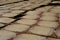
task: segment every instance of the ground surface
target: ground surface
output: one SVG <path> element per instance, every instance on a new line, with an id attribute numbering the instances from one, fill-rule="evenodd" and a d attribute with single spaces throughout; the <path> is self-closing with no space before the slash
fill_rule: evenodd
<path id="1" fill-rule="evenodd" d="M 39 0 L 36 2 L 37 1 L 30 2 L 32 1 L 25 1 L 13 2 L 15 1 L 8 3 L 4 4 L 6 3 L 0 5 L 0 40 L 60 40 L 60 3 L 59 2 L 57 3 L 56 1 L 48 3 L 45 2 L 44 4 L 44 1 L 40 2 Z"/>

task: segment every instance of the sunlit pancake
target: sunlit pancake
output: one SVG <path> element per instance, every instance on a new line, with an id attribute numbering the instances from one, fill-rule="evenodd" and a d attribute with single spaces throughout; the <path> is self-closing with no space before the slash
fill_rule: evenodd
<path id="1" fill-rule="evenodd" d="M 45 16 L 57 16 L 57 13 L 50 12 L 46 12 L 41 15 Z"/>
<path id="2" fill-rule="evenodd" d="M 41 20 L 50 21 L 57 21 L 58 20 L 57 17 L 51 16 L 43 16 L 39 19 Z"/>
<path id="3" fill-rule="evenodd" d="M 40 11 L 39 10 L 35 10 L 33 11 L 29 11 L 25 14 L 30 15 L 36 15 L 40 14 Z"/>
<path id="4" fill-rule="evenodd" d="M 46 7 L 38 8 L 37 7 L 36 11 L 44 12 L 44 13 L 48 11 L 53 7 L 51 6 L 44 6 Z"/>
<path id="5" fill-rule="evenodd" d="M 1 23 L 9 23 L 15 20 L 16 19 L 9 18 L 1 17 L 0 20 Z"/>
<path id="6" fill-rule="evenodd" d="M 36 4 L 45 5 L 49 4 L 51 1 L 52 0 L 29 0 L 29 2 L 32 2 Z"/>
<path id="7" fill-rule="evenodd" d="M 24 24 L 28 25 L 32 25 L 36 23 L 38 21 L 36 20 L 25 19 L 20 19 L 22 20 L 18 20 L 16 23 Z"/>
<path id="8" fill-rule="evenodd" d="M 7 30 L 17 32 L 22 32 L 27 30 L 30 26 L 19 24 L 12 24 L 10 25 L 9 25 L 3 29 Z"/>
<path id="9" fill-rule="evenodd" d="M 42 21 L 38 22 L 38 25 L 42 26 L 47 27 L 55 28 L 58 27 L 59 23 L 58 25 L 58 22 L 54 22 L 48 21 Z"/>
<path id="10" fill-rule="evenodd" d="M 13 38 L 17 37 L 16 36 L 16 33 L 4 30 L 0 30 L 0 40 L 7 40 Z"/>
<path id="11" fill-rule="evenodd" d="M 53 34 L 54 30 L 54 29 L 46 27 L 40 26 L 35 26 L 33 27 L 28 31 L 35 34 L 48 36 L 52 34 Z"/>
<path id="12" fill-rule="evenodd" d="M 31 34 L 20 34 L 22 35 L 18 35 L 14 40 L 46 40 L 46 37 L 39 36 Z"/>
<path id="13" fill-rule="evenodd" d="M 20 18 L 31 19 L 36 19 L 40 17 L 37 15 L 26 15 Z"/>
<path id="14" fill-rule="evenodd" d="M 12 11 L 11 13 L 6 13 L 3 15 L 1 16 L 8 17 L 13 17 L 18 15 L 22 13 L 24 11 L 18 10 L 14 10 L 16 11 Z M 13 14 L 13 15 L 12 16 L 12 14 Z"/>

